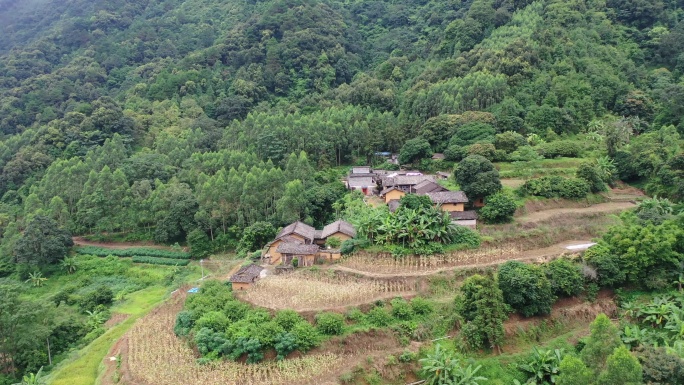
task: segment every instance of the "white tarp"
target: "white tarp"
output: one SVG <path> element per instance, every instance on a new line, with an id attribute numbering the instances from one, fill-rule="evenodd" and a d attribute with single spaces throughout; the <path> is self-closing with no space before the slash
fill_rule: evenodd
<path id="1" fill-rule="evenodd" d="M 596 244 L 597 243 L 585 243 L 587 244 L 583 244 L 566 246 L 566 249 L 571 250 L 585 250 Z"/>

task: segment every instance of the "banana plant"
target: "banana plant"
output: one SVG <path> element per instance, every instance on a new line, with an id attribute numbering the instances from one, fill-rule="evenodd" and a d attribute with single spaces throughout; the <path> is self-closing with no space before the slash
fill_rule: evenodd
<path id="1" fill-rule="evenodd" d="M 560 366 L 564 353 L 564 349 L 546 350 L 541 350 L 535 347 L 532 356 L 528 362 L 518 366 L 522 371 L 528 374 L 529 378 L 528 383 L 540 385 L 556 384 L 556 379 L 559 374 Z"/>

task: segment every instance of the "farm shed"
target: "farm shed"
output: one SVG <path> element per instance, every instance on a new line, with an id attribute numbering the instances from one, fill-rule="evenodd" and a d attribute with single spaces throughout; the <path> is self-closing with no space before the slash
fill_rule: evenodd
<path id="1" fill-rule="evenodd" d="M 233 290 L 244 290 L 250 287 L 250 285 L 258 280 L 263 269 L 262 267 L 255 264 L 250 264 L 239 269 L 234 275 L 230 277 L 229 281 L 231 283 Z"/>
<path id="2" fill-rule="evenodd" d="M 341 220 L 339 220 L 325 226 L 321 232 L 321 240 L 327 241 L 328 238 L 333 237 L 337 238 L 341 241 L 344 241 L 356 237 L 356 231 L 353 226 L 353 225 L 348 222 Z"/>
<path id="3" fill-rule="evenodd" d="M 450 212 L 450 216 L 453 223 L 459 225 L 468 227 L 472 229 L 475 229 L 477 225 L 477 211 L 456 211 L 454 212 Z"/>
<path id="4" fill-rule="evenodd" d="M 282 255 L 282 265 L 292 265 L 295 258 L 298 260 L 298 266 L 312 266 L 315 262 L 315 258 L 320 249 L 318 245 L 290 243 L 281 243 L 277 248 L 277 252 Z"/>

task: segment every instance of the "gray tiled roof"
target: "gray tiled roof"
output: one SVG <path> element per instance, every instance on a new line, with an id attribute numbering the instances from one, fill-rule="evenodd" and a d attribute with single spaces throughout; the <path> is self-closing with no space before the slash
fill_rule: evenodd
<path id="1" fill-rule="evenodd" d="M 255 264 L 250 264 L 250 265 L 243 267 L 239 270 L 232 276 L 230 277 L 229 281 L 237 283 L 252 283 L 255 279 L 259 277 L 261 272 L 263 269 L 262 267 Z"/>
<path id="2" fill-rule="evenodd" d="M 322 231 L 321 238 L 326 238 L 338 232 L 345 234 L 351 237 L 356 237 L 356 232 L 354 228 L 351 224 L 347 222 L 342 220 L 338 220 L 324 227 Z"/>
<path id="3" fill-rule="evenodd" d="M 277 253 L 286 254 L 305 255 L 316 254 L 320 249 L 318 245 L 308 244 L 309 245 L 294 243 L 282 243 L 276 248 Z"/>
<path id="4" fill-rule="evenodd" d="M 374 187 L 375 185 L 373 178 L 374 177 L 367 176 L 363 176 L 365 177 L 348 177 L 347 182 L 349 187 Z"/>
<path id="5" fill-rule="evenodd" d="M 470 211 L 459 211 L 451 212 L 449 213 L 452 219 L 455 220 L 474 220 L 478 219 L 477 212 L 472 210 Z"/>
<path id="6" fill-rule="evenodd" d="M 282 229 L 276 238 L 281 238 L 288 235 L 295 234 L 299 235 L 309 240 L 309 241 L 313 241 L 315 234 L 316 229 L 300 221 L 298 221 L 289 225 Z"/>
<path id="7" fill-rule="evenodd" d="M 426 194 L 433 202 L 437 204 L 456 203 L 467 203 L 468 199 L 463 191 L 445 191 L 443 192 L 435 192 Z"/>
<path id="8" fill-rule="evenodd" d="M 371 173 L 371 168 L 368 166 L 362 166 L 358 167 L 353 167 L 351 173 L 354 174 L 367 174 Z"/>
<path id="9" fill-rule="evenodd" d="M 424 195 L 428 193 L 441 192 L 449 191 L 448 190 L 435 182 L 430 180 L 426 180 L 418 184 L 413 187 L 413 193 L 420 195 Z"/>
<path id="10" fill-rule="evenodd" d="M 396 186 L 405 186 L 407 185 L 412 186 L 417 184 L 426 180 L 434 180 L 434 177 L 429 175 L 398 175 L 396 176 L 383 178 L 383 187 Z"/>

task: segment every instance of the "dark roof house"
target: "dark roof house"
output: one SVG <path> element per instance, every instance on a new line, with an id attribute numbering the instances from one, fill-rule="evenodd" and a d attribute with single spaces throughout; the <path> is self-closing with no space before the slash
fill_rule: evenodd
<path id="1" fill-rule="evenodd" d="M 435 192 L 425 194 L 436 204 L 445 204 L 464 203 L 468 203 L 468 199 L 463 191 L 444 191 L 442 192 Z"/>
<path id="2" fill-rule="evenodd" d="M 353 238 L 356 236 L 356 232 L 353 226 L 348 222 L 342 220 L 338 220 L 324 227 L 322 231 L 321 238 L 325 239 L 334 234 L 339 232 L 340 233 L 345 234 Z"/>
<path id="3" fill-rule="evenodd" d="M 233 283 L 252 283 L 261 276 L 259 275 L 263 269 L 260 265 L 253 264 L 240 268 L 235 274 L 230 277 L 229 281 Z"/>
<path id="4" fill-rule="evenodd" d="M 355 176 L 350 176 L 347 180 L 347 185 L 349 189 L 358 188 L 362 188 L 375 187 L 374 177 L 368 176 L 361 176 L 363 177 Z"/>
<path id="5" fill-rule="evenodd" d="M 401 191 L 403 191 L 397 187 L 393 186 L 389 186 L 391 187 L 384 188 L 380 193 L 380 196 L 383 196 L 390 192 L 394 190 Z"/>
<path id="6" fill-rule="evenodd" d="M 394 176 L 388 176 L 383 179 L 383 187 L 398 186 L 408 186 L 406 187 L 414 186 L 426 180 L 434 180 L 434 176 L 424 175 L 398 175 Z"/>
<path id="7" fill-rule="evenodd" d="M 315 237 L 316 229 L 300 221 L 296 221 L 282 229 L 275 239 L 278 239 L 290 235 L 298 235 L 306 239 L 309 243 L 313 241 Z"/>
<path id="8" fill-rule="evenodd" d="M 431 180 L 425 180 L 419 183 L 412 187 L 412 192 L 418 195 L 425 195 L 429 193 L 438 192 L 444 192 L 448 190 L 435 182 Z"/>

